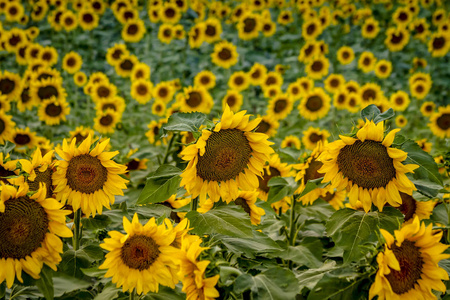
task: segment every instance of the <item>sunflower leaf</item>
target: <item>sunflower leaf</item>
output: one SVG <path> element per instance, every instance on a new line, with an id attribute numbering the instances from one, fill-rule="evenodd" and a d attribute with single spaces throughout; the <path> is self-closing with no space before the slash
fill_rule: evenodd
<path id="1" fill-rule="evenodd" d="M 373 104 L 369 105 L 362 110 L 360 114 L 363 121 L 368 120 L 373 120 L 381 113 L 377 106 Z"/>
<path id="2" fill-rule="evenodd" d="M 5 158 L 7 154 L 8 154 L 14 149 L 16 145 L 13 143 L 9 141 L 5 141 L 5 144 L 0 147 L 0 150 L 4 155 Z"/>
<path id="3" fill-rule="evenodd" d="M 40 274 L 40 278 L 36 281 L 36 285 L 41 293 L 44 295 L 45 299 L 50 299 L 50 300 L 54 298 L 54 291 L 52 273 L 53 272 L 49 267 L 45 266 L 42 270 Z"/>
<path id="4" fill-rule="evenodd" d="M 175 113 L 171 115 L 166 124 L 161 127 L 167 131 L 186 131 L 191 132 L 198 131 L 199 127 L 204 123 L 206 119 L 206 115 L 202 113 L 198 112 L 194 112 L 190 113 Z"/>
<path id="5" fill-rule="evenodd" d="M 380 122 L 387 120 L 395 116 L 395 114 L 392 108 L 389 108 L 388 110 L 384 112 L 377 115 L 374 119 L 374 123 L 377 124 Z"/>
<path id="6" fill-rule="evenodd" d="M 236 206 L 220 206 L 202 214 L 196 211 L 190 211 L 186 216 L 190 221 L 193 228 L 192 233 L 200 235 L 217 233 L 233 237 L 253 238 L 253 234 L 249 215 L 240 207 Z"/>
<path id="7" fill-rule="evenodd" d="M 297 183 L 293 177 L 274 177 L 269 180 L 268 185 L 270 187 L 268 195 L 267 203 L 271 204 L 276 202 L 288 196 L 292 196 L 298 187 Z"/>
<path id="8" fill-rule="evenodd" d="M 176 193 L 178 188 L 181 181 L 181 177 L 179 175 L 181 174 L 181 170 L 173 166 L 169 165 L 162 165 L 148 178 L 146 184 L 141 193 L 137 201 L 137 204 L 143 204 L 164 202 L 171 196 Z"/>

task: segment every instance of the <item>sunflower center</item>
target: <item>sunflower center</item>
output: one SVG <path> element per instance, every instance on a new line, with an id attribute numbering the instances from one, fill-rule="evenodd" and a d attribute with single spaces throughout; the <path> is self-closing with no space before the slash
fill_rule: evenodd
<path id="1" fill-rule="evenodd" d="M 233 107 L 235 105 L 236 101 L 236 97 L 232 95 L 227 98 L 227 102 L 228 106 Z"/>
<path id="2" fill-rule="evenodd" d="M 424 87 L 419 83 L 417 84 L 416 85 L 416 89 L 415 87 L 416 92 L 421 93 L 424 91 Z"/>
<path id="3" fill-rule="evenodd" d="M 5 123 L 1 118 L 0 120 L 0 135 L 3 133 L 6 127 Z"/>
<path id="4" fill-rule="evenodd" d="M 14 90 L 15 86 L 15 82 L 9 79 L 5 78 L 5 79 L 0 80 L 0 90 L 2 94 L 6 95 L 10 93 Z"/>
<path id="5" fill-rule="evenodd" d="M 189 93 L 189 97 L 186 101 L 187 105 L 191 107 L 195 107 L 199 106 L 202 102 L 202 97 L 200 93 L 194 91 Z"/>
<path id="6" fill-rule="evenodd" d="M 112 57 L 115 59 L 119 59 L 123 53 L 121 49 L 117 49 L 112 53 Z"/>
<path id="7" fill-rule="evenodd" d="M 274 111 L 275 113 L 279 113 L 284 111 L 288 105 L 286 99 L 280 99 L 275 102 Z"/>
<path id="8" fill-rule="evenodd" d="M 16 136 L 14 138 L 14 143 L 15 143 L 20 146 L 29 144 L 31 140 L 30 136 L 26 134 L 16 134 Z"/>
<path id="9" fill-rule="evenodd" d="M 415 29 L 419 34 L 424 32 L 425 29 L 423 25 L 421 24 L 417 26 L 416 25 Z"/>
<path id="10" fill-rule="evenodd" d="M 437 118 L 436 123 L 442 130 L 448 130 L 450 127 L 450 113 L 444 113 L 439 117 Z"/>
<path id="11" fill-rule="evenodd" d="M 316 30 L 316 28 L 315 24 L 312 24 L 308 26 L 307 27 L 306 31 L 308 35 L 312 35 Z"/>
<path id="12" fill-rule="evenodd" d="M 3 183 L 8 184 L 7 177 L 15 175 L 15 173 L 13 171 L 7 170 L 3 167 L 0 164 L 0 181 L 5 182 Z"/>
<path id="13" fill-rule="evenodd" d="M 264 23 L 263 30 L 264 31 L 270 31 L 272 27 L 270 23 L 266 23 L 265 25 Z"/>
<path id="14" fill-rule="evenodd" d="M 366 28 L 367 32 L 371 32 L 375 29 L 374 26 L 375 25 L 369 24 Z"/>
<path id="15" fill-rule="evenodd" d="M 134 235 L 127 239 L 122 247 L 121 252 L 121 258 L 125 265 L 126 265 L 130 268 L 135 269 L 142 271 L 147 269 L 156 261 L 160 254 L 159 246 L 154 240 L 153 238 L 143 235 Z"/>
<path id="16" fill-rule="evenodd" d="M 197 175 L 204 180 L 213 181 L 225 181 L 236 178 L 237 175 L 242 172 L 247 165 L 251 156 L 252 150 L 248 141 L 244 134 L 244 132 L 236 129 L 227 129 L 217 132 L 213 132 L 206 142 L 205 152 L 203 156 L 199 156 L 197 167 Z"/>
<path id="17" fill-rule="evenodd" d="M 205 31 L 205 33 L 207 36 L 214 37 L 216 33 L 216 29 L 215 27 L 211 25 L 207 25 L 207 27 Z"/>
<path id="18" fill-rule="evenodd" d="M 255 70 L 255 71 L 251 73 L 251 77 L 254 79 L 257 79 L 261 77 L 261 73 L 259 69 Z"/>
<path id="19" fill-rule="evenodd" d="M 34 181 L 27 180 L 27 182 L 29 186 L 29 190 L 32 191 L 37 191 L 39 188 L 39 184 L 40 182 L 45 183 L 47 191 L 47 196 L 45 197 L 51 197 L 52 195 L 52 171 L 50 167 L 48 167 L 45 171 L 41 172 L 37 169 L 35 169 L 36 177 Z"/>
<path id="20" fill-rule="evenodd" d="M 305 185 L 307 181 L 317 179 L 323 177 L 323 174 L 319 173 L 318 170 L 322 167 L 323 163 L 319 161 L 317 161 L 314 157 L 309 164 L 309 165 L 305 172 L 304 179 L 304 181 Z"/>
<path id="21" fill-rule="evenodd" d="M 109 126 L 113 121 L 113 117 L 110 115 L 108 114 L 100 118 L 99 123 L 104 126 Z"/>
<path id="22" fill-rule="evenodd" d="M 103 103 L 102 110 L 105 111 L 107 109 L 111 109 L 115 111 L 117 111 L 117 109 L 114 103 L 105 103 L 104 105 Z"/>
<path id="23" fill-rule="evenodd" d="M 354 144 L 343 147 L 337 157 L 337 162 L 339 169 L 343 174 L 347 178 L 359 186 L 368 189 L 384 187 L 396 176 L 396 170 L 393 164 L 393 159 L 388 155 L 387 148 L 379 142 L 368 140 L 362 142 L 358 140 Z"/>
<path id="24" fill-rule="evenodd" d="M 128 171 L 137 170 L 139 166 L 139 161 L 138 161 L 134 159 L 132 160 L 131 161 L 127 163 L 127 169 Z"/>
<path id="25" fill-rule="evenodd" d="M 160 88 L 158 91 L 158 95 L 163 98 L 167 96 L 168 94 L 168 90 L 164 87 Z"/>
<path id="26" fill-rule="evenodd" d="M 399 20 L 404 21 L 406 21 L 408 18 L 408 14 L 404 13 L 406 12 L 401 12 L 399 15 Z"/>
<path id="27" fill-rule="evenodd" d="M 97 93 L 99 97 L 105 98 L 109 96 L 110 94 L 110 90 L 106 87 L 102 86 L 98 88 Z"/>
<path id="28" fill-rule="evenodd" d="M 200 82 L 204 85 L 206 85 L 210 83 L 210 78 L 207 76 L 203 76 L 200 78 Z"/>
<path id="29" fill-rule="evenodd" d="M 135 35 L 138 31 L 138 26 L 136 24 L 132 24 L 128 27 L 127 32 L 127 33 L 131 35 Z"/>
<path id="30" fill-rule="evenodd" d="M 124 70 L 128 71 L 132 70 L 132 69 L 134 65 L 130 60 L 127 59 L 123 61 L 120 65 L 120 67 Z"/>
<path id="31" fill-rule="evenodd" d="M 244 82 L 244 81 L 243 77 L 239 76 L 237 76 L 236 78 L 235 76 L 234 83 L 239 86 L 243 84 Z"/>
<path id="32" fill-rule="evenodd" d="M 89 194 L 93 193 L 98 190 L 102 189 L 104 185 L 107 180 L 107 169 L 102 165 L 100 160 L 87 154 L 83 154 L 72 158 L 69 163 L 66 173 L 67 183 L 72 190 L 78 191 L 82 193 Z"/>
<path id="33" fill-rule="evenodd" d="M 404 216 L 404 220 L 405 222 L 411 219 L 416 211 L 416 201 L 412 196 L 402 192 L 400 192 L 400 195 L 402 199 L 402 203 L 399 207 L 395 207 L 401 211 Z"/>
<path id="34" fill-rule="evenodd" d="M 345 51 L 342 53 L 342 56 L 344 59 L 348 59 L 350 56 L 349 52 Z"/>
<path id="35" fill-rule="evenodd" d="M 435 37 L 432 43 L 433 49 L 434 49 L 438 50 L 444 47 L 445 43 L 445 38 L 441 37 L 437 37 L 436 39 Z"/>
<path id="36" fill-rule="evenodd" d="M 244 32 L 248 33 L 253 31 L 255 29 L 256 25 L 256 20 L 252 18 L 248 18 L 244 20 Z"/>
<path id="37" fill-rule="evenodd" d="M 265 121 L 263 120 L 262 120 L 259 125 L 255 131 L 255 132 L 264 133 L 268 132 L 271 127 L 271 125 Z"/>
<path id="38" fill-rule="evenodd" d="M 321 196 L 321 198 L 325 201 L 329 203 L 334 197 L 335 195 L 334 193 L 326 192 L 325 196 Z"/>
<path id="39" fill-rule="evenodd" d="M 53 96 L 57 97 L 58 95 L 58 90 L 53 86 L 46 86 L 38 89 L 38 95 L 41 100 L 45 100 L 50 98 Z"/>
<path id="40" fill-rule="evenodd" d="M 22 259 L 30 255 L 39 247 L 43 241 L 48 230 L 49 221 L 46 213 L 43 207 L 37 202 L 26 197 L 20 197 L 20 198 L 9 200 L 5 202 L 5 211 L 0 214 L 0 240 L 3 241 L 0 245 L 0 258 L 5 258 Z"/>
<path id="41" fill-rule="evenodd" d="M 305 105 L 308 110 L 314 112 L 320 110 L 323 106 L 323 99 L 318 96 L 314 95 L 314 96 L 309 97 L 306 102 L 306 105 Z"/>
<path id="42" fill-rule="evenodd" d="M 268 185 L 269 180 L 274 177 L 278 176 L 282 175 L 281 174 L 278 169 L 275 168 L 270 166 L 269 169 L 269 173 L 265 168 L 264 171 L 263 178 L 259 177 L 258 176 L 259 185 L 259 189 L 267 193 L 268 193 L 270 188 Z"/>
<path id="43" fill-rule="evenodd" d="M 22 92 L 20 98 L 22 103 L 24 104 L 28 103 L 31 99 L 31 97 L 29 95 L 29 88 L 25 88 Z"/>
<path id="44" fill-rule="evenodd" d="M 73 58 L 69 58 L 67 61 L 67 65 L 70 67 L 71 67 L 75 66 L 76 62 L 77 61 Z"/>
<path id="45" fill-rule="evenodd" d="M 314 61 L 311 67 L 311 68 L 314 72 L 318 72 L 322 70 L 323 68 L 323 63 L 320 61 Z"/>
<path id="46" fill-rule="evenodd" d="M 390 40 L 393 44 L 399 44 L 403 39 L 403 35 L 401 32 L 397 34 L 393 34 Z"/>
<path id="47" fill-rule="evenodd" d="M 89 13 L 85 13 L 87 14 L 83 14 L 82 19 L 85 23 L 92 23 L 94 21 L 94 17 Z"/>
<path id="48" fill-rule="evenodd" d="M 50 103 L 50 104 L 46 106 L 45 111 L 46 115 L 53 117 L 59 116 L 60 115 L 62 111 L 62 107 L 59 105 L 53 104 L 55 103 Z"/>
<path id="49" fill-rule="evenodd" d="M 147 95 L 148 91 L 147 86 L 143 84 L 142 84 L 138 86 L 137 89 L 137 93 L 142 96 Z"/>
<path id="50" fill-rule="evenodd" d="M 218 53 L 218 57 L 222 60 L 229 60 L 232 56 L 231 51 L 229 49 L 225 48 L 224 48 Z"/>
<path id="51" fill-rule="evenodd" d="M 382 64 L 379 68 L 379 70 L 383 73 L 385 73 L 387 70 L 387 66 L 383 65 Z"/>
<path id="52" fill-rule="evenodd" d="M 330 82 L 330 86 L 334 87 L 335 88 L 339 86 L 339 80 L 335 79 L 332 79 Z"/>
<path id="53" fill-rule="evenodd" d="M 371 89 L 368 89 L 364 91 L 362 95 L 363 100 L 367 101 L 374 100 L 376 97 L 376 93 L 375 91 Z"/>
<path id="54" fill-rule="evenodd" d="M 404 103 L 404 99 L 401 97 L 396 97 L 395 101 L 397 105 L 402 105 Z"/>
<path id="55" fill-rule="evenodd" d="M 244 210 L 246 213 L 250 215 L 251 210 L 247 202 L 244 198 L 240 197 L 238 197 L 234 202 L 235 204 L 241 206 Z"/>
<path id="56" fill-rule="evenodd" d="M 404 240 L 401 246 L 399 247 L 394 243 L 391 248 L 400 265 L 400 271 L 398 271 L 391 269 L 389 274 L 385 276 L 388 280 L 394 292 L 399 295 L 403 294 L 414 288 L 414 287 L 417 282 L 421 277 L 423 265 L 424 263 L 419 249 L 414 242 L 408 240 Z"/>

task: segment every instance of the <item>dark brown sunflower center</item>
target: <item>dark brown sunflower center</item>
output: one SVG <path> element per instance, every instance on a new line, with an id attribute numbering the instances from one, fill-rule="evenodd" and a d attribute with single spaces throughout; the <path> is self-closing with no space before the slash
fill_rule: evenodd
<path id="1" fill-rule="evenodd" d="M 372 89 L 368 89 L 364 91 L 362 95 L 362 99 L 366 101 L 375 100 L 376 96 L 377 96 L 375 91 Z"/>
<path id="2" fill-rule="evenodd" d="M 67 61 L 67 66 L 71 67 L 75 66 L 76 62 L 77 61 L 73 58 L 69 58 Z"/>
<path id="3" fill-rule="evenodd" d="M 368 66 L 371 64 L 372 60 L 371 59 L 366 57 L 366 58 L 363 59 L 363 65 Z"/>
<path id="4" fill-rule="evenodd" d="M 29 88 L 26 88 L 22 91 L 20 99 L 23 104 L 24 104 L 28 103 L 31 99 L 31 97 L 29 95 Z"/>
<path id="5" fill-rule="evenodd" d="M 398 43 L 402 42 L 403 38 L 403 34 L 401 32 L 397 34 L 393 33 L 395 34 L 392 34 L 391 40 L 390 38 L 391 43 L 396 44 L 400 44 Z"/>
<path id="6" fill-rule="evenodd" d="M 434 39 L 432 43 L 433 49 L 438 50 L 444 47 L 446 41 L 445 38 L 441 37 L 438 37 L 434 38 Z"/>
<path id="7" fill-rule="evenodd" d="M 0 164 L 0 181 L 5 182 L 3 183 L 8 184 L 7 178 L 5 177 L 13 176 L 16 174 L 13 171 L 7 170 L 3 167 Z"/>
<path id="8" fill-rule="evenodd" d="M 98 96 L 103 98 L 107 98 L 111 93 L 110 89 L 106 87 L 102 86 L 100 86 L 97 91 Z"/>
<path id="9" fill-rule="evenodd" d="M 320 72 L 323 68 L 324 67 L 322 62 L 320 61 L 314 61 L 311 67 L 311 69 L 315 72 Z"/>
<path id="10" fill-rule="evenodd" d="M 67 25 L 65 26 L 69 26 L 73 24 L 74 22 L 74 20 L 70 17 L 66 17 L 68 18 L 65 18 L 64 23 Z"/>
<path id="11" fill-rule="evenodd" d="M 40 87 L 38 90 L 38 95 L 41 100 L 45 100 L 50 98 L 53 96 L 57 97 L 58 95 L 58 90 L 53 86 L 43 86 L 45 87 Z"/>
<path id="12" fill-rule="evenodd" d="M 78 191 L 82 193 L 89 194 L 93 193 L 98 190 L 102 189 L 107 179 L 108 170 L 102 165 L 100 160 L 98 158 L 91 156 L 87 154 L 83 154 L 78 156 L 73 157 L 70 161 L 66 172 L 67 183 L 72 190 Z"/>
<path id="13" fill-rule="evenodd" d="M 121 249 L 121 258 L 124 264 L 130 268 L 135 269 L 142 271 L 147 269 L 156 261 L 160 254 L 159 246 L 152 238 L 144 235 L 135 235 L 128 238 L 125 242 Z"/>
<path id="14" fill-rule="evenodd" d="M 404 102 L 404 98 L 402 97 L 397 97 L 396 96 L 395 101 L 397 105 L 402 105 Z"/>
<path id="15" fill-rule="evenodd" d="M 370 24 L 366 27 L 366 31 L 370 33 L 370 32 L 374 31 L 375 28 L 374 25 Z"/>
<path id="16" fill-rule="evenodd" d="M 43 207 L 37 202 L 26 196 L 9 200 L 5 202 L 5 211 L 0 214 L 0 239 L 3 243 L 0 243 L 0 258 L 22 259 L 28 256 L 36 250 L 42 243 L 48 230 L 49 221 L 46 213 Z"/>
<path id="17" fill-rule="evenodd" d="M 128 171 L 137 170 L 139 166 L 139 161 L 138 161 L 134 159 L 132 160 L 131 161 L 127 163 L 127 169 Z"/>
<path id="18" fill-rule="evenodd" d="M 137 93 L 142 96 L 147 95 L 148 91 L 147 86 L 143 84 L 142 84 L 138 86 L 137 89 Z"/>
<path id="19" fill-rule="evenodd" d="M 401 211 L 404 216 L 404 220 L 405 222 L 411 219 L 416 211 L 417 206 L 416 205 L 416 201 L 412 196 L 402 192 L 400 192 L 400 195 L 402 199 L 402 205 L 396 208 Z"/>
<path id="20" fill-rule="evenodd" d="M 132 69 L 134 65 L 130 60 L 126 59 L 120 64 L 121 69 L 128 71 L 132 70 Z"/>
<path id="21" fill-rule="evenodd" d="M 163 98 L 167 96 L 168 95 L 168 91 L 165 87 L 161 87 L 158 91 L 158 95 Z"/>
<path id="22" fill-rule="evenodd" d="M 189 93 L 189 97 L 186 101 L 187 105 L 194 108 L 198 106 L 202 103 L 202 97 L 200 93 L 198 92 L 191 92 Z"/>
<path id="23" fill-rule="evenodd" d="M 440 129 L 444 130 L 448 130 L 450 127 L 450 113 L 444 113 L 439 117 L 437 118 L 436 123 Z"/>
<path id="24" fill-rule="evenodd" d="M 388 155 L 387 148 L 379 142 L 368 140 L 362 142 L 358 140 L 354 144 L 343 147 L 337 157 L 337 162 L 339 169 L 343 174 L 347 178 L 359 186 L 368 189 L 384 187 L 396 176 L 396 170 L 393 164 L 393 159 Z"/>
<path id="25" fill-rule="evenodd" d="M 113 117 L 109 114 L 106 115 L 100 118 L 99 123 L 104 126 L 108 126 L 112 124 L 113 120 Z"/>
<path id="26" fill-rule="evenodd" d="M 310 134 L 309 139 L 311 142 L 316 143 L 321 140 L 322 140 L 323 136 L 319 134 L 315 133 L 311 133 L 313 134 Z"/>
<path id="27" fill-rule="evenodd" d="M 314 95 L 310 97 L 307 100 L 305 105 L 308 110 L 312 112 L 315 112 L 319 110 L 323 107 L 323 101 L 321 97 Z"/>
<path id="28" fill-rule="evenodd" d="M 204 85 L 206 85 L 210 83 L 210 78 L 207 76 L 203 76 L 200 78 L 200 82 Z"/>
<path id="29" fill-rule="evenodd" d="M 233 202 L 237 205 L 241 206 L 244 210 L 246 213 L 250 215 L 251 210 L 247 202 L 244 198 L 240 197 L 239 197 Z"/>
<path id="30" fill-rule="evenodd" d="M 316 29 L 316 28 L 315 24 L 312 24 L 308 26 L 307 27 L 306 31 L 308 35 L 311 35 L 315 33 Z"/>
<path id="31" fill-rule="evenodd" d="M 267 32 L 271 30 L 272 29 L 272 25 L 269 23 L 265 23 L 263 27 L 263 31 L 266 31 Z"/>
<path id="32" fill-rule="evenodd" d="M 92 23 L 94 21 L 94 17 L 89 13 L 86 13 L 82 15 L 82 20 L 86 23 Z"/>
<path id="33" fill-rule="evenodd" d="M 263 120 L 259 123 L 259 125 L 255 131 L 255 132 L 264 133 L 268 132 L 270 130 L 271 126 L 269 123 Z"/>
<path id="34" fill-rule="evenodd" d="M 102 109 L 103 111 L 107 109 L 111 109 L 115 111 L 117 111 L 117 109 L 114 103 L 105 103 L 104 105 L 103 103 Z"/>
<path id="35" fill-rule="evenodd" d="M 244 32 L 249 33 L 254 31 L 257 24 L 255 19 L 251 18 L 248 18 L 244 20 L 244 29 L 243 27 Z"/>
<path id="36" fill-rule="evenodd" d="M 235 76 L 234 83 L 239 86 L 243 84 L 244 82 L 244 78 L 240 76 L 237 76 L 236 78 Z"/>
<path id="37" fill-rule="evenodd" d="M 275 113 L 279 113 L 284 111 L 287 108 L 288 104 L 287 100 L 285 99 L 280 99 L 275 102 L 274 111 Z"/>
<path id="38" fill-rule="evenodd" d="M 277 79 L 276 78 L 272 76 L 268 76 L 266 80 L 266 85 L 275 85 L 277 83 Z"/>
<path id="39" fill-rule="evenodd" d="M 350 56 L 349 52 L 345 51 L 342 53 L 342 56 L 344 59 L 348 59 Z"/>
<path id="40" fill-rule="evenodd" d="M 379 68 L 379 70 L 383 73 L 385 73 L 387 70 L 387 66 L 385 65 L 381 65 Z"/>
<path id="41" fill-rule="evenodd" d="M 416 84 L 415 90 L 417 91 L 415 92 L 422 93 L 424 90 L 424 88 L 422 84 Z"/>
<path id="42" fill-rule="evenodd" d="M 232 55 L 232 54 L 230 50 L 226 48 L 224 48 L 218 53 L 218 57 L 222 60 L 227 60 L 231 59 Z"/>
<path id="43" fill-rule="evenodd" d="M 20 146 L 26 145 L 30 143 L 31 141 L 31 139 L 29 135 L 27 134 L 16 134 L 16 136 L 14 138 L 14 143 Z"/>
<path id="44" fill-rule="evenodd" d="M 227 104 L 231 107 L 233 107 L 236 103 L 236 97 L 232 95 L 228 97 L 227 100 Z"/>
<path id="45" fill-rule="evenodd" d="M 340 81 L 336 79 L 332 79 L 330 82 L 330 86 L 335 88 L 338 87 L 340 82 L 338 82 Z"/>
<path id="46" fill-rule="evenodd" d="M 210 37 L 214 37 L 216 34 L 216 29 L 215 27 L 211 25 L 207 25 L 207 27 L 205 31 L 205 34 Z"/>
<path id="47" fill-rule="evenodd" d="M 46 106 L 45 111 L 46 115 L 53 117 L 59 116 L 60 115 L 62 111 L 62 107 L 59 105 L 53 104 L 55 103 L 50 103 L 50 104 Z"/>
<path id="48" fill-rule="evenodd" d="M 135 35 L 138 31 L 139 29 L 137 25 L 136 24 L 132 24 L 128 27 L 127 32 L 130 35 Z"/>
<path id="49" fill-rule="evenodd" d="M 394 242 L 391 247 L 393 252 L 399 263 L 400 267 L 400 271 L 390 269 L 391 272 L 385 276 L 388 280 L 394 292 L 399 295 L 403 294 L 413 289 L 416 283 L 421 277 L 424 263 L 419 249 L 414 242 L 405 239 L 399 248 Z"/>
<path id="50" fill-rule="evenodd" d="M 259 185 L 259 189 L 267 193 L 268 193 L 270 188 L 268 185 L 269 180 L 274 177 L 278 176 L 282 175 L 281 174 L 278 169 L 275 168 L 270 166 L 269 169 L 269 173 L 265 168 L 264 171 L 263 178 L 259 177 L 258 176 Z"/>
<path id="51" fill-rule="evenodd" d="M 254 79 L 257 79 L 261 77 L 261 73 L 259 69 L 255 70 L 255 71 L 251 73 L 251 77 Z"/>
<path id="52" fill-rule="evenodd" d="M 119 59 L 123 53 L 121 49 L 118 49 L 114 50 L 114 51 L 111 56 L 115 59 Z"/>
<path id="53" fill-rule="evenodd" d="M 203 156 L 199 156 L 197 167 L 197 175 L 204 180 L 213 181 L 225 181 L 236 178 L 246 167 L 251 156 L 252 150 L 247 139 L 242 131 L 235 129 L 227 129 L 212 133 L 206 142 L 205 152 Z"/>
<path id="54" fill-rule="evenodd" d="M 399 15 L 399 20 L 404 21 L 406 21 L 408 18 L 408 14 L 404 12 L 401 12 Z"/>
<path id="55" fill-rule="evenodd" d="M 335 194 L 333 193 L 328 192 L 324 195 L 326 196 L 321 196 L 321 197 L 324 201 L 329 202 L 334 198 Z"/>
<path id="56" fill-rule="evenodd" d="M 5 78 L 0 80 L 0 90 L 2 94 L 6 95 L 10 93 L 14 90 L 15 86 L 15 82 L 9 79 Z"/>
<path id="57" fill-rule="evenodd" d="M 6 127 L 5 123 L 1 118 L 0 120 L 0 135 L 3 133 Z"/>
<path id="58" fill-rule="evenodd" d="M 340 94 L 337 99 L 337 102 L 341 104 L 343 104 L 345 102 L 346 98 L 344 94 Z"/>
<path id="59" fill-rule="evenodd" d="M 173 8 L 169 8 L 167 9 L 166 9 L 164 13 L 165 13 L 165 16 L 169 18 L 173 18 L 174 17 L 176 12 L 175 11 Z"/>
<path id="60" fill-rule="evenodd" d="M 309 164 L 309 165 L 305 172 L 304 179 L 304 181 L 305 185 L 307 181 L 317 179 L 323 177 L 323 174 L 318 172 L 318 170 L 322 167 L 323 163 L 319 161 L 317 161 L 314 157 Z"/>

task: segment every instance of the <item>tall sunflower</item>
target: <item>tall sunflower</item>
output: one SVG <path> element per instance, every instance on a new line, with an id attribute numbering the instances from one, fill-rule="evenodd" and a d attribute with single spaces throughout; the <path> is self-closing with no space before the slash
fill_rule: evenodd
<path id="1" fill-rule="evenodd" d="M 94 120 L 94 129 L 98 131 L 99 133 L 104 134 L 109 134 L 114 133 L 115 128 L 118 122 L 120 122 L 122 115 L 117 111 L 112 110 L 114 109 L 108 108 L 106 110 L 97 112 L 97 115 Z"/>
<path id="2" fill-rule="evenodd" d="M 372 121 L 366 120 L 365 125 L 356 133 L 356 138 L 340 135 L 341 139 L 329 144 L 319 158 L 324 165 L 317 171 L 325 174 L 323 182 L 331 181 L 331 187 L 339 189 L 347 188 L 350 203 L 354 206 L 357 200 L 361 200 L 366 212 L 370 211 L 372 203 L 381 211 L 386 201 L 393 206 L 399 206 L 402 202 L 399 191 L 411 195 L 416 188 L 404 173 L 412 172 L 419 166 L 411 164 L 401 164 L 407 157 L 407 153 L 391 146 L 395 137 L 395 133 L 401 129 L 395 129 L 391 131 L 384 137 L 384 126 L 383 122 L 376 124 Z"/>
<path id="3" fill-rule="evenodd" d="M 294 101 L 292 97 L 288 94 L 280 94 L 270 99 L 270 100 L 268 104 L 267 113 L 270 116 L 277 120 L 283 119 L 287 117 L 292 110 L 293 108 Z"/>
<path id="4" fill-rule="evenodd" d="M 65 100 L 59 101 L 53 97 L 43 101 L 40 105 L 38 112 L 39 119 L 44 122 L 48 125 L 58 125 L 62 121 L 66 121 L 66 116 L 70 114 L 70 109 L 69 105 Z"/>
<path id="5" fill-rule="evenodd" d="M 194 87 L 188 86 L 190 87 L 184 88 L 183 96 L 179 98 L 182 112 L 189 112 L 196 111 L 206 113 L 210 113 L 211 109 L 214 104 L 212 97 L 207 90 L 203 87 Z"/>
<path id="6" fill-rule="evenodd" d="M 53 183 L 52 184 L 53 162 L 53 150 L 49 151 L 43 156 L 42 156 L 40 148 L 37 148 L 33 155 L 31 161 L 26 159 L 20 159 L 19 161 L 21 165 L 22 170 L 28 174 L 24 183 L 30 191 L 37 191 L 42 183 L 46 189 L 46 198 L 52 197 Z"/>
<path id="7" fill-rule="evenodd" d="M 445 107 L 440 107 L 438 108 L 438 112 L 433 113 L 430 118 L 430 122 L 428 125 L 433 133 L 435 135 L 441 138 L 449 138 L 450 136 L 450 105 L 449 105 Z"/>
<path id="8" fill-rule="evenodd" d="M 35 194 L 29 196 L 27 187 L 23 185 L 19 188 L 9 185 L 2 185 L 0 203 L 0 240 L 9 242 L 0 242 L 0 283 L 6 280 L 6 286 L 11 289 L 15 278 L 23 284 L 22 270 L 37 280 L 44 263 L 56 271 L 56 265 L 62 260 L 60 255 L 63 251 L 63 244 L 59 237 L 71 237 L 72 233 L 65 224 L 65 216 L 71 213 L 61 209 L 63 205 L 52 198 L 46 198 L 46 189 L 41 185 Z"/>
<path id="9" fill-rule="evenodd" d="M 238 188 L 245 190 L 253 190 L 259 186 L 257 176 L 262 175 L 264 163 L 269 159 L 269 154 L 274 152 L 270 146 L 271 142 L 267 141 L 267 135 L 251 131 L 261 122 L 260 118 L 249 121 L 250 115 L 245 115 L 246 111 L 234 114 L 227 105 L 220 121 L 213 130 L 203 130 L 202 135 L 195 143 L 185 148 L 182 152 L 183 159 L 190 162 L 181 175 L 182 179 L 181 184 L 193 197 L 200 196 L 200 203 L 204 202 L 208 194 L 215 203 L 221 198 L 228 202 L 238 197 Z"/>
<path id="10" fill-rule="evenodd" d="M 386 242 L 384 245 L 384 252 L 379 252 L 377 256 L 378 270 L 374 282 L 369 291 L 369 300 L 376 296 L 380 299 L 434 299 L 437 297 L 432 293 L 432 289 L 440 291 L 444 293 L 446 290 L 445 284 L 441 281 L 450 279 L 447 272 L 438 265 L 439 261 L 450 257 L 450 255 L 442 253 L 450 246 L 439 243 L 442 236 L 442 231 L 432 231 L 432 223 L 428 226 L 420 222 L 418 217 L 415 217 L 412 223 L 404 225 L 401 229 L 395 231 L 395 238 L 387 231 L 383 229 L 379 229 Z"/>
<path id="11" fill-rule="evenodd" d="M 150 219 L 144 226 L 139 222 L 138 215 L 134 214 L 133 218 L 131 223 L 124 215 L 123 220 L 123 227 L 126 234 L 123 234 L 117 231 L 110 231 L 108 234 L 112 237 L 104 239 L 104 243 L 99 246 L 108 251 L 105 261 L 99 268 L 108 270 L 104 277 L 112 277 L 112 281 L 118 287 L 122 286 L 123 292 L 136 290 L 137 294 L 152 292 L 158 292 L 160 284 L 174 288 L 179 279 L 176 273 L 179 269 L 181 251 L 171 245 L 174 241 L 176 237 L 175 231 L 171 228 L 167 228 L 165 224 L 157 225 L 154 218 Z"/>
<path id="12" fill-rule="evenodd" d="M 111 158 L 118 154 L 118 151 L 112 152 L 104 152 L 109 143 L 109 139 L 98 143 L 90 150 L 93 143 L 90 134 L 77 148 L 76 143 L 76 139 L 72 139 L 70 146 L 65 138 L 61 149 L 56 147 L 56 151 L 63 160 L 57 162 L 57 171 L 52 175 L 52 179 L 55 186 L 54 192 L 57 200 L 64 202 L 67 200 L 74 210 L 81 208 L 84 214 L 93 216 L 97 213 L 101 214 L 104 206 L 110 209 L 110 204 L 114 203 L 114 199 L 115 195 L 122 195 L 128 181 L 118 175 L 126 173 L 126 166 L 115 163 Z"/>
<path id="13" fill-rule="evenodd" d="M 311 121 L 322 118 L 327 114 L 330 108 L 330 102 L 331 100 L 328 94 L 326 94 L 322 88 L 314 88 L 314 89 L 306 93 L 302 99 L 298 107 L 299 112 L 302 117 Z"/>
<path id="14" fill-rule="evenodd" d="M 222 41 L 214 45 L 214 51 L 211 55 L 212 61 L 214 64 L 223 68 L 227 69 L 234 65 L 238 62 L 238 54 L 236 50 L 236 46 L 231 43 L 231 42 L 226 41 Z"/>

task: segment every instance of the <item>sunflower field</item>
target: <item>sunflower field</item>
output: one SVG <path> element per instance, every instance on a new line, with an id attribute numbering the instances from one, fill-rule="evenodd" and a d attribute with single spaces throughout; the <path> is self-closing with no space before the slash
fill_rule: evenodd
<path id="1" fill-rule="evenodd" d="M 247 300 L 450 299 L 450 0 L 0 0 L 0 299 L 46 299 Z"/>

